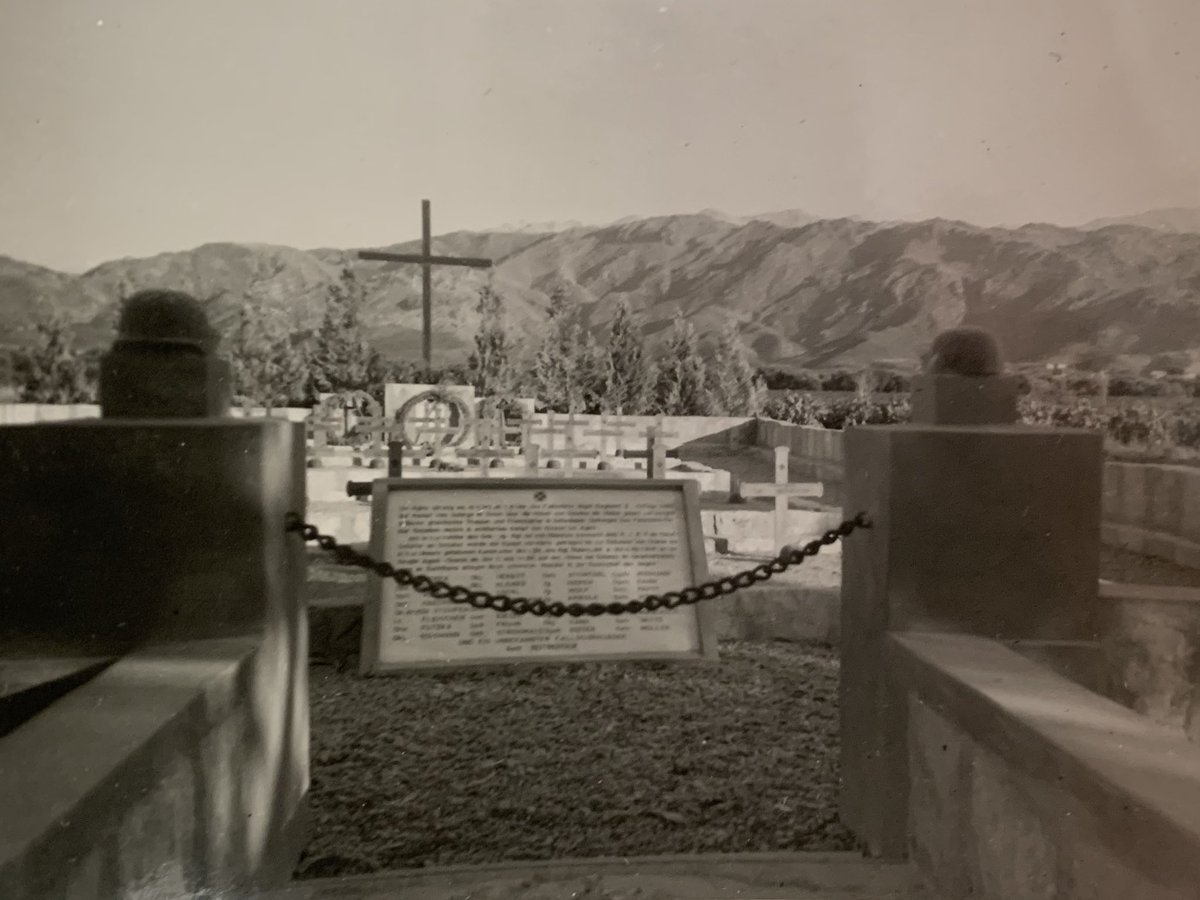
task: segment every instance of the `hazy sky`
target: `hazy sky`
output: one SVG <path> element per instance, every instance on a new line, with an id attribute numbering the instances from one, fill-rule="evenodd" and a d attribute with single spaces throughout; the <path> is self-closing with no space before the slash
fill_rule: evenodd
<path id="1" fill-rule="evenodd" d="M 0 253 L 67 270 L 220 240 L 349 247 L 379 245 L 417 236 L 420 198 L 432 198 L 435 232 L 541 220 L 611 221 L 627 215 L 689 212 L 712 206 L 739 215 L 799 206 L 818 215 L 887 218 L 955 217 L 986 224 L 1066 223 L 1166 206 L 1200 206 L 1200 0 L 654 0 L 5 0 L 0 3 Z"/>

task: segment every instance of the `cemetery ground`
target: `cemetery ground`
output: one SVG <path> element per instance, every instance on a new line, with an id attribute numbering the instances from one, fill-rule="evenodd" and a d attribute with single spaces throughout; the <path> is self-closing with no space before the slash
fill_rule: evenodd
<path id="1" fill-rule="evenodd" d="M 309 597 L 347 602 L 348 632 L 336 647 L 336 659 L 315 660 L 310 670 L 314 836 L 297 871 L 302 878 L 411 868 L 510 861 L 706 853 L 851 850 L 854 839 L 837 821 L 837 650 L 829 645 L 723 641 L 720 664 L 591 663 L 363 678 L 356 673 L 357 608 L 365 589 L 366 574 L 339 567 L 315 551 L 309 551 Z M 805 577 L 791 569 L 789 580 Z"/>
<path id="2" fill-rule="evenodd" d="M 837 851 L 854 849 L 853 836 L 838 822 L 838 649 L 822 643 L 722 641 L 719 665 L 592 663 L 361 678 L 355 668 L 359 631 L 354 627 L 343 639 L 340 660 L 314 659 L 311 666 L 313 837 L 296 873 L 301 879 L 435 866 L 684 853 Z M 1200 586 L 1200 571 L 1102 545 L 1101 578 L 1124 583 Z M 337 566 L 317 550 L 309 551 L 309 595 L 358 605 L 365 589 L 366 574 Z M 820 556 L 780 577 L 829 587 L 840 581 L 840 557 Z M 712 555 L 709 568 L 715 573 L 736 572 L 767 557 L 753 554 Z"/>

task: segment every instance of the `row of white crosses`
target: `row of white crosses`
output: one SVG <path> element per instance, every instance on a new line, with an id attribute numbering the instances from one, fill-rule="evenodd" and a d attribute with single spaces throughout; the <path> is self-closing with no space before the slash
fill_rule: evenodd
<path id="1" fill-rule="evenodd" d="M 665 431 L 661 415 L 643 434 L 648 443 L 648 451 L 644 454 L 625 450 L 625 442 L 636 422 L 622 417 L 620 409 L 615 416 L 600 415 L 598 428 L 583 432 L 583 436 L 599 438 L 599 449 L 578 449 L 576 431 L 588 423 L 579 421 L 573 411 L 564 419 L 552 412 L 547 414 L 545 426 L 538 428 L 527 425 L 523 438 L 526 468 L 532 472 L 537 472 L 542 461 L 546 460 L 548 469 L 561 469 L 563 477 L 571 477 L 577 471 L 576 460 L 597 460 L 595 468 L 588 472 L 588 477 L 620 477 L 619 473 L 613 470 L 612 461 L 618 458 L 636 458 L 642 455 L 650 459 L 650 478 L 665 478 L 666 439 L 676 437 L 677 433 Z M 559 435 L 564 438 L 564 447 L 558 450 L 556 439 Z M 546 437 L 545 446 L 533 439 Z M 609 452 L 609 438 L 614 439 L 612 453 Z"/>
<path id="2" fill-rule="evenodd" d="M 490 417 L 473 418 L 452 426 L 447 415 L 408 419 L 417 429 L 417 441 L 429 440 L 431 448 L 390 447 L 390 457 L 404 461 L 427 459 L 436 467 L 449 450 L 455 457 L 477 460 L 481 477 L 487 477 L 489 470 L 503 465 L 503 460 L 522 456 L 524 467 L 530 475 L 556 475 L 569 478 L 579 472 L 577 461 L 596 460 L 596 467 L 588 471 L 588 477 L 619 477 L 611 462 L 619 458 L 647 458 L 650 478 L 665 478 L 666 440 L 678 436 L 664 428 L 661 415 L 641 435 L 648 441 L 646 452 L 627 451 L 625 444 L 637 422 L 623 417 L 619 409 L 615 416 L 599 415 L 598 428 L 581 432 L 583 436 L 599 438 L 599 449 L 580 449 L 576 435 L 591 422 L 572 412 L 566 416 L 550 412 L 542 424 L 528 418 L 515 426 L 508 423 L 500 412 Z M 474 445 L 450 447 L 444 443 L 445 436 L 461 433 L 464 428 L 474 434 Z M 508 446 L 509 439 L 520 434 L 520 452 Z M 381 423 L 380 430 L 386 430 L 386 423 Z"/>

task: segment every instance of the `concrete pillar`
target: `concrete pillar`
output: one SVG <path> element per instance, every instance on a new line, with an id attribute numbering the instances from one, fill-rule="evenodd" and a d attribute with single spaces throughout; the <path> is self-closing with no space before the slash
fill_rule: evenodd
<path id="1" fill-rule="evenodd" d="M 934 395 L 945 388 L 950 401 L 925 403 L 911 425 L 853 427 L 845 433 L 845 510 L 869 513 L 874 528 L 850 536 L 843 550 L 841 675 L 842 819 L 859 836 L 869 855 L 897 858 L 907 854 L 907 789 L 906 699 L 887 674 L 885 644 L 889 630 L 927 630 L 972 634 L 1001 639 L 1096 639 L 1103 454 L 1102 435 L 1089 430 L 1036 428 L 1014 425 L 1015 411 L 1007 401 L 1008 388 L 986 382 L 1008 376 L 964 374 L 945 370 L 921 376 Z"/>

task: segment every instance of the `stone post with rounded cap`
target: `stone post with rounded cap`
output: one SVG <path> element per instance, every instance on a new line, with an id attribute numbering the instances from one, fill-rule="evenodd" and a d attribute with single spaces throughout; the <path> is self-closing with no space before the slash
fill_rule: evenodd
<path id="1" fill-rule="evenodd" d="M 923 359 L 924 371 L 913 378 L 911 396 L 911 422 L 930 425 L 1012 424 L 1018 419 L 1019 378 L 1005 372 L 1002 350 L 996 338 L 985 330 L 974 328 L 958 328 L 943 332 L 937 336 Z"/>
<path id="2" fill-rule="evenodd" d="M 868 513 L 874 527 L 848 537 L 843 547 L 840 704 L 843 787 L 842 818 L 873 856 L 903 857 L 907 851 L 907 698 L 888 669 L 889 632 L 924 631 L 1033 643 L 1087 642 L 1096 639 L 1103 437 L 1096 431 L 1017 425 L 1018 380 L 1006 372 L 1002 351 L 993 335 L 978 329 L 952 329 L 936 336 L 925 357 L 925 371 L 914 379 L 911 422 L 903 425 L 852 427 L 844 437 L 844 510 Z"/>
<path id="3" fill-rule="evenodd" d="M 101 361 L 99 400 L 103 418 L 185 418 L 220 417 L 228 414 L 232 393 L 232 374 L 229 362 L 216 356 L 219 339 L 198 301 L 184 293 L 167 290 L 146 290 L 130 296 L 122 306 L 115 343 Z"/>
<path id="4" fill-rule="evenodd" d="M 101 364 L 101 418 L 0 427 L 0 545 L 5 563 L 0 585 L 0 655 L 43 645 L 52 656 L 113 658 L 116 662 L 83 691 L 107 683 L 117 699 L 84 721 L 63 719 L 52 740 L 61 750 L 33 763 L 39 768 L 13 809 L 53 812 L 53 827 L 36 837 L 37 859 L 61 861 L 65 880 L 86 877 L 95 846 L 137 859 L 137 873 L 185 869 L 188 881 L 161 886 L 161 896 L 244 895 L 261 878 L 287 880 L 304 842 L 308 772 L 307 618 L 304 600 L 305 551 L 299 538 L 284 531 L 287 513 L 305 514 L 304 426 L 296 422 L 229 418 L 229 365 L 215 356 L 216 337 L 199 302 L 175 291 L 136 293 L 122 308 L 118 338 Z M 114 824 L 137 820 L 142 801 L 159 786 L 185 784 L 187 838 L 147 842 Z M 101 866 L 104 882 L 81 891 L 51 888 L 37 896 L 128 896 L 134 885 L 120 881 L 126 866 Z M 94 772 L 70 755 L 104 736 L 106 750 Z M 122 780 L 136 773 L 136 791 Z"/>

